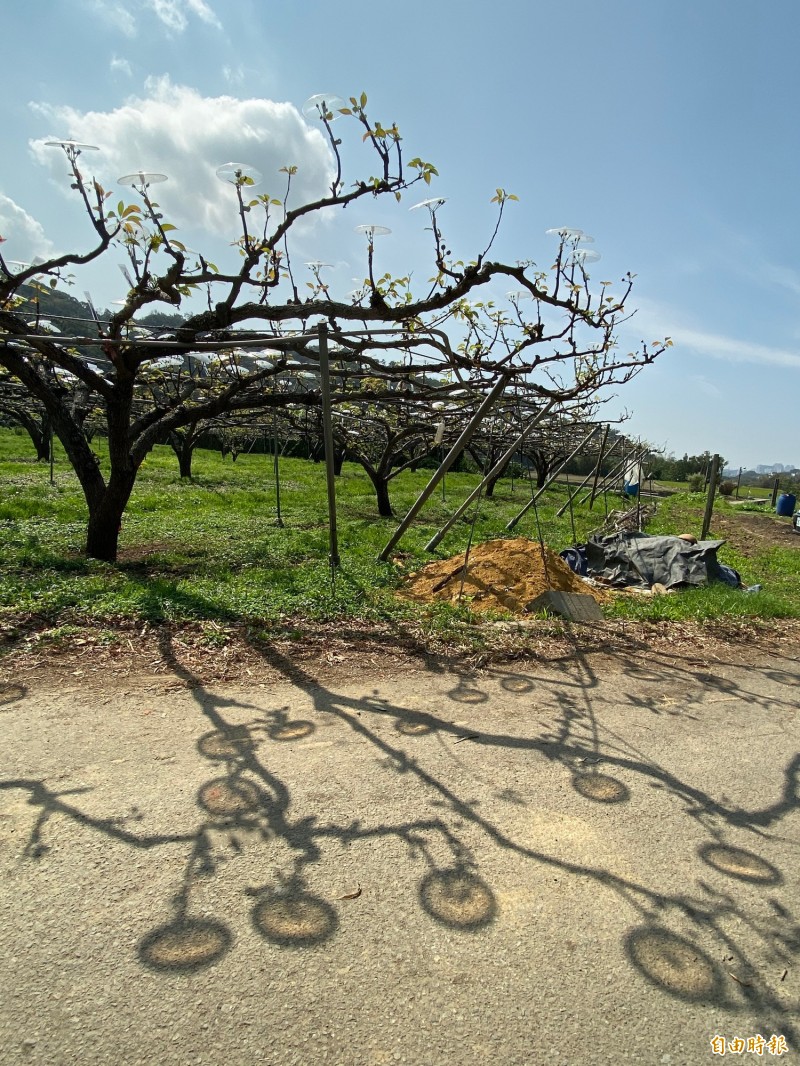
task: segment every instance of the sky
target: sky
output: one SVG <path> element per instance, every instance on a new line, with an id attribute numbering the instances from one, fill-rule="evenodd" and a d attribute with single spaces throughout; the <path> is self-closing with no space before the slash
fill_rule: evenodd
<path id="1" fill-rule="evenodd" d="M 91 234 L 68 179 L 65 158 L 42 143 L 51 138 L 84 140 L 102 149 L 81 158 L 99 180 L 129 203 L 136 195 L 116 182 L 121 175 L 141 170 L 168 175 L 153 191 L 185 243 L 234 266 L 234 193 L 214 176 L 217 166 L 230 160 L 255 166 L 266 176 L 258 192 L 283 193 L 281 166 L 298 165 L 293 196 L 314 197 L 331 181 L 330 156 L 317 125 L 304 120 L 301 107 L 312 94 L 368 95 L 368 114 L 401 129 L 406 159 L 419 155 L 439 170 L 429 194 L 448 198 L 437 216 L 455 256 L 469 261 L 485 246 L 496 221 L 490 201 L 499 186 L 514 194 L 492 257 L 551 266 L 555 246 L 547 228 L 573 226 L 593 236 L 602 259 L 591 267 L 592 279 L 618 282 L 630 270 L 636 277 L 629 305 L 637 313 L 620 331 L 624 346 L 671 336 L 675 345 L 608 402 L 608 415 L 631 414 L 625 429 L 676 455 L 718 452 L 734 467 L 778 463 L 800 466 L 800 215 L 800 87 L 800 5 L 792 0 L 574 0 L 419 0 L 335 8 L 315 0 L 42 0 L 35 5 L 4 3 L 4 92 L 0 101 L 0 228 L 5 256 L 15 261 L 91 247 Z M 356 224 L 382 224 L 393 231 L 376 243 L 377 268 L 427 279 L 432 271 L 425 212 L 409 212 L 408 197 L 400 204 L 370 201 L 300 230 L 293 261 L 326 260 L 332 291 L 344 296 L 365 273 L 365 241 Z M 124 277 L 105 261 L 75 282 L 101 308 L 126 295 Z M 340 120 L 347 179 L 364 177 L 363 154 Z"/>

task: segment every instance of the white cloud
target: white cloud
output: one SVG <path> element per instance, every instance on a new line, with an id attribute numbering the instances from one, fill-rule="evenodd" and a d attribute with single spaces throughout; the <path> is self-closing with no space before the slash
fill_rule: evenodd
<path id="1" fill-rule="evenodd" d="M 242 84 L 245 79 L 245 69 L 240 65 L 236 67 L 232 67 L 225 65 L 222 69 L 222 73 L 224 78 L 229 85 L 234 86 Z"/>
<path id="2" fill-rule="evenodd" d="M 129 9 L 130 5 L 116 0 L 90 0 L 90 9 L 126 36 L 131 37 L 136 36 L 136 20 Z"/>
<path id="3" fill-rule="evenodd" d="M 289 164 L 299 167 L 292 184 L 291 208 L 322 196 L 333 177 L 330 150 L 319 130 L 308 127 L 294 105 L 262 99 L 238 99 L 231 96 L 203 97 L 195 89 L 174 85 L 165 77 L 147 82 L 147 96 L 130 98 L 123 106 L 111 111 L 82 112 L 68 106 L 31 105 L 53 123 L 54 135 L 97 144 L 103 151 L 90 154 L 97 179 L 110 188 L 121 175 L 142 170 L 166 173 L 170 180 L 157 188 L 157 199 L 165 217 L 184 230 L 205 230 L 232 240 L 239 234 L 235 193 L 215 176 L 216 168 L 229 160 L 255 166 L 265 177 L 255 192 L 281 197 L 287 178 L 279 169 Z M 36 160 L 48 167 L 55 182 L 64 188 L 64 161 L 58 152 L 44 146 L 49 137 L 30 142 Z"/>
<path id="4" fill-rule="evenodd" d="M 721 389 L 706 377 L 702 375 L 692 375 L 689 379 L 693 385 L 694 389 L 712 398 L 716 399 L 720 398 L 724 395 Z"/>
<path id="5" fill-rule="evenodd" d="M 673 336 L 676 346 L 687 346 L 702 354 L 713 358 L 736 363 L 758 363 L 785 367 L 800 368 L 800 354 L 788 350 L 741 340 L 723 335 L 688 329 L 679 328 L 674 331 Z"/>
<path id="6" fill-rule="evenodd" d="M 800 295 L 800 273 L 795 269 L 774 259 L 775 254 L 786 249 L 786 244 L 779 244 L 775 247 L 768 248 L 769 255 L 763 250 L 762 242 L 744 233 L 725 228 L 723 232 L 723 241 L 719 254 L 720 260 L 724 262 L 725 268 L 745 280 L 751 289 L 756 288 L 768 290 L 782 289 L 796 296 Z M 790 244 L 788 249 L 789 259 L 793 250 Z"/>
<path id="7" fill-rule="evenodd" d="M 150 8 L 164 25 L 171 31 L 181 33 L 188 27 L 189 15 L 194 15 L 207 24 L 219 29 L 221 25 L 213 11 L 204 0 L 145 0 L 146 6 Z"/>
<path id="8" fill-rule="evenodd" d="M 731 363 L 762 364 L 800 369 L 800 352 L 758 343 L 722 333 L 717 333 L 684 325 L 680 320 L 681 314 L 650 301 L 640 301 L 639 310 L 624 328 L 628 338 L 634 333 L 648 341 L 660 337 L 670 336 L 674 343 L 674 349 L 677 354 L 687 348 L 703 356 Z"/>
<path id="9" fill-rule="evenodd" d="M 40 223 L 8 196 L 0 193 L 0 236 L 5 239 L 1 251 L 7 260 L 31 261 L 35 257 L 47 258 L 52 254 L 53 246 L 47 238 Z"/>
<path id="10" fill-rule="evenodd" d="M 121 73 L 129 77 L 132 77 L 132 68 L 130 63 L 127 59 L 114 55 L 111 60 L 109 65 L 112 73 Z"/>
<path id="11" fill-rule="evenodd" d="M 190 18 L 194 17 L 216 29 L 223 29 L 220 21 L 206 0 L 85 0 L 92 12 L 129 38 L 135 37 L 140 27 L 142 14 L 146 12 L 153 14 L 170 33 L 184 33 L 189 26 Z"/>

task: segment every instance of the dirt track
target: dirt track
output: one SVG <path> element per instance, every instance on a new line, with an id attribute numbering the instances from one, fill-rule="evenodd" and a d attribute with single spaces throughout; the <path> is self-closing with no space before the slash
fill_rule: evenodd
<path id="1" fill-rule="evenodd" d="M 744 555 L 750 556 L 756 551 L 775 546 L 800 549 L 800 534 L 795 533 L 788 519 L 769 515 L 764 515 L 751 512 L 740 511 L 733 514 L 714 513 L 711 531 L 711 535 L 725 540 Z"/>

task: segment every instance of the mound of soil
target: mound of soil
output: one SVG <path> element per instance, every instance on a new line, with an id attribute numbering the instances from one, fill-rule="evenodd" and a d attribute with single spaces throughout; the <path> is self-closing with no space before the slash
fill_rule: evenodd
<path id="1" fill-rule="evenodd" d="M 523 614 L 527 605 L 540 594 L 551 590 L 589 594 L 600 603 L 608 602 L 608 594 L 594 587 L 573 572 L 564 560 L 545 546 L 523 538 L 492 540 L 472 548 L 465 573 L 465 552 L 446 560 L 433 562 L 410 576 L 400 595 L 418 602 L 446 601 L 457 602 L 461 596 L 469 598 L 470 604 L 475 610 L 505 610 Z"/>

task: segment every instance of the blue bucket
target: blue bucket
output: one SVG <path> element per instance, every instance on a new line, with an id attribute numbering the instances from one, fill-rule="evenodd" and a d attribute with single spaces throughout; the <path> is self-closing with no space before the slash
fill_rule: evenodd
<path id="1" fill-rule="evenodd" d="M 777 498 L 776 511 L 776 515 L 784 517 L 792 517 L 796 503 L 796 496 L 792 494 L 782 494 Z"/>

